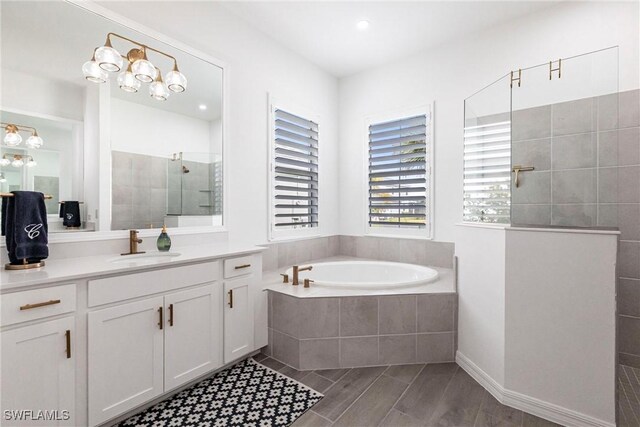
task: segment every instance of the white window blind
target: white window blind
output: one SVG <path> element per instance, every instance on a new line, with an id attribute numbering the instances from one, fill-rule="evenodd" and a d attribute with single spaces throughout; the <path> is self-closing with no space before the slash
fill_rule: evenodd
<path id="1" fill-rule="evenodd" d="M 274 155 L 273 159 L 274 211 L 273 225 L 277 229 L 306 228 L 318 226 L 318 124 L 313 121 L 276 108 L 274 116 Z"/>
<path id="2" fill-rule="evenodd" d="M 430 163 L 427 159 L 430 151 L 427 116 L 424 114 L 386 122 L 369 125 L 369 227 L 406 228 L 426 228 L 429 220 L 428 192 L 430 175 Z"/>
<path id="3" fill-rule="evenodd" d="M 465 127 L 464 132 L 464 206 L 463 217 L 464 221 L 490 223 L 510 223 L 510 189 L 511 167 L 510 130 L 510 121 L 500 121 L 481 125 Z"/>

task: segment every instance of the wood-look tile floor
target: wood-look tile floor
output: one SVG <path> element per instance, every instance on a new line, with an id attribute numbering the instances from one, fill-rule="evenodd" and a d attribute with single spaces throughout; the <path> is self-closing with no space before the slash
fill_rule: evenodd
<path id="1" fill-rule="evenodd" d="M 619 410 L 619 423 L 620 427 L 635 427 L 640 426 L 640 368 L 636 368 L 628 366 L 620 365 L 618 373 L 618 388 Z"/>
<path id="2" fill-rule="evenodd" d="M 264 355 L 256 355 L 255 359 L 265 365 L 297 380 L 324 394 L 324 398 L 294 423 L 293 427 L 305 427 L 343 426 L 350 427 L 388 426 L 440 426 L 475 427 L 503 426 L 542 427 L 558 425 L 515 409 L 502 405 L 455 363 L 423 364 L 310 371 L 302 372 Z"/>

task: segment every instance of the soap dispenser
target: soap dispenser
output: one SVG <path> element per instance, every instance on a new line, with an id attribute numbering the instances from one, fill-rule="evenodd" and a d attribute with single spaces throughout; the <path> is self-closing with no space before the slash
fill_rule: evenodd
<path id="1" fill-rule="evenodd" d="M 157 240 L 157 249 L 162 252 L 164 252 L 169 251 L 169 250 L 171 246 L 171 240 L 168 234 L 167 233 L 166 225 L 163 225 L 162 231 Z"/>

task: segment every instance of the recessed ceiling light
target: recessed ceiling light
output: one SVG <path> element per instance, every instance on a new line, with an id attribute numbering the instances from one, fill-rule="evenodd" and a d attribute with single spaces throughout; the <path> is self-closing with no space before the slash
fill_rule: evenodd
<path id="1" fill-rule="evenodd" d="M 370 24 L 370 22 L 366 20 L 362 20 L 357 23 L 357 28 L 360 30 L 364 30 L 368 28 Z"/>
<path id="2" fill-rule="evenodd" d="M 204 111 L 205 109 L 206 111 L 207 107 L 205 104 L 200 104 L 199 107 L 199 109 Z"/>

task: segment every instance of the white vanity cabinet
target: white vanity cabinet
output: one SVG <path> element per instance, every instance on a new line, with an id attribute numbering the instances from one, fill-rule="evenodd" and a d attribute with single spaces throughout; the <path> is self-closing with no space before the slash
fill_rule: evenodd
<path id="1" fill-rule="evenodd" d="M 225 281 L 224 289 L 226 301 L 224 309 L 224 362 L 228 363 L 245 355 L 253 351 L 254 335 L 254 321 L 251 293 L 253 275 L 246 276 Z"/>
<path id="2" fill-rule="evenodd" d="M 1 295 L 3 330 L 0 334 L 1 348 L 1 370 L 0 377 L 2 382 L 1 405 L 4 425 L 39 425 L 57 426 L 77 424 L 74 419 L 76 394 L 75 373 L 76 366 L 75 343 L 76 335 L 75 316 L 59 317 L 75 310 L 76 297 L 74 285 L 65 285 Z M 22 410 L 22 420 L 16 419 L 17 414 Z M 32 322 L 23 326 L 19 323 Z"/>
<path id="3" fill-rule="evenodd" d="M 166 319 L 164 337 L 164 373 L 165 391 L 172 389 L 222 365 L 222 350 L 221 323 L 222 319 L 221 296 L 218 283 L 169 294 L 165 298 L 165 312 Z"/>
<path id="4" fill-rule="evenodd" d="M 98 424 L 137 406 L 159 395 L 164 392 L 163 375 L 163 347 L 164 343 L 162 330 L 159 322 L 165 299 L 160 296 L 100 310 L 88 313 L 88 368 L 89 420 L 91 425 Z"/>

